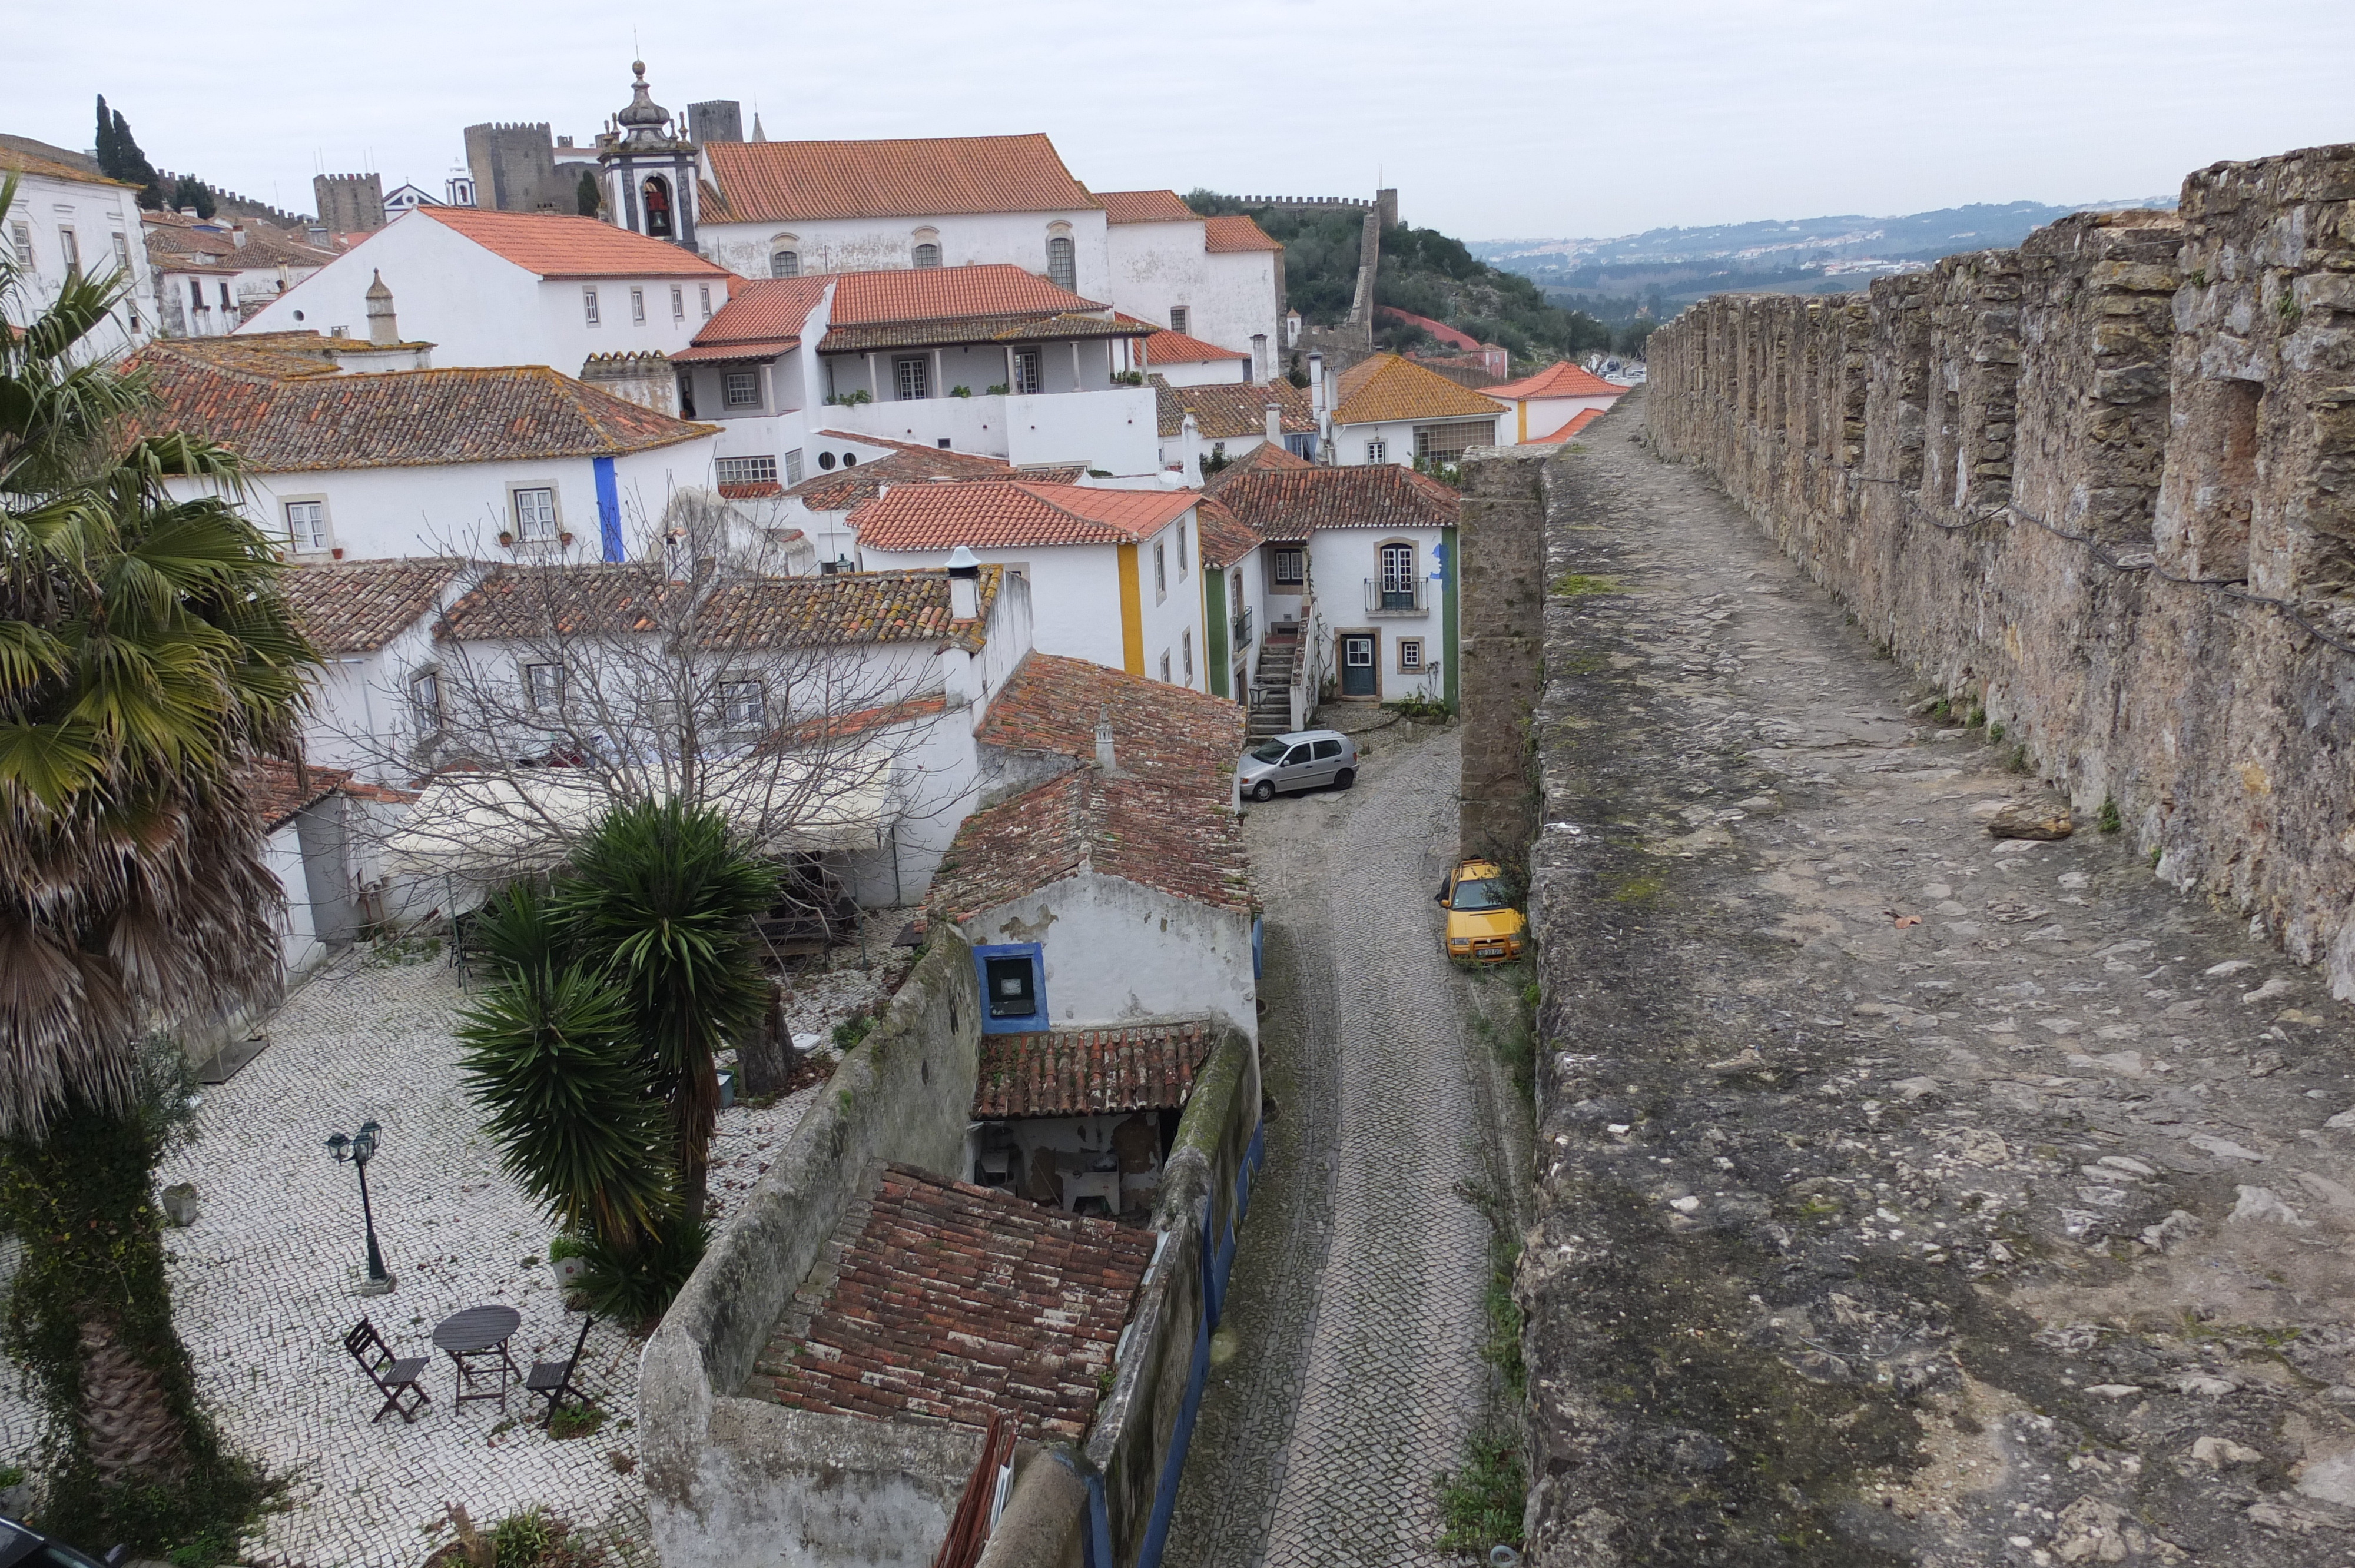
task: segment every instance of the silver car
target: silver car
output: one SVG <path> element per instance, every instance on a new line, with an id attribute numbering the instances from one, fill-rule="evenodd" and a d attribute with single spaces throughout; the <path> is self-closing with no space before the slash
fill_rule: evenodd
<path id="1" fill-rule="evenodd" d="M 1263 802 L 1279 792 L 1290 792 L 1327 785 L 1347 789 L 1354 783 L 1358 760 L 1356 745 L 1348 736 L 1332 730 L 1314 730 L 1273 736 L 1249 749 L 1238 766 L 1238 786 L 1249 799 Z"/>

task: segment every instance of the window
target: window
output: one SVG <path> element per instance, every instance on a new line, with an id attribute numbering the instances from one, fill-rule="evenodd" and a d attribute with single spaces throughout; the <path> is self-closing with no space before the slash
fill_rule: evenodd
<path id="1" fill-rule="evenodd" d="M 324 501 L 288 501 L 284 505 L 285 519 L 291 548 L 297 553 L 313 554 L 325 552 L 329 549 Z"/>
<path id="2" fill-rule="evenodd" d="M 1036 348 L 1016 349 L 1013 354 L 1013 392 L 1021 395 L 1034 395 L 1043 392 L 1042 362 L 1041 351 Z"/>
<path id="3" fill-rule="evenodd" d="M 1154 567 L 1156 592 L 1156 603 L 1167 597 L 1167 586 L 1166 565 L 1166 546 L 1162 541 L 1156 541 L 1154 547 Z"/>
<path id="4" fill-rule="evenodd" d="M 929 380 L 929 360 L 922 356 L 903 356 L 896 359 L 894 365 L 897 396 L 900 400 L 923 399 L 930 396 Z"/>
<path id="5" fill-rule="evenodd" d="M 685 319 L 685 311 L 683 288 L 679 286 L 672 286 L 669 291 L 672 320 L 676 323 L 683 323 Z"/>
<path id="6" fill-rule="evenodd" d="M 229 283 L 225 279 L 218 283 L 218 301 L 221 309 L 226 313 L 234 310 Z"/>
<path id="7" fill-rule="evenodd" d="M 600 324 L 600 311 L 597 290 L 591 286 L 582 290 L 585 324 L 594 327 Z"/>
<path id="8" fill-rule="evenodd" d="M 821 451 L 817 460 L 817 465 L 821 471 L 831 471 L 837 466 L 837 460 L 835 454 L 829 451 Z"/>
<path id="9" fill-rule="evenodd" d="M 693 420 L 696 417 L 693 376 L 689 372 L 682 371 L 677 375 L 677 397 L 680 418 Z"/>
<path id="10" fill-rule="evenodd" d="M 1365 461 L 1368 465 L 1379 465 L 1388 461 L 1386 440 L 1377 438 L 1365 441 Z"/>
<path id="11" fill-rule="evenodd" d="M 442 726 L 442 709 L 437 672 L 427 670 L 411 676 L 408 688 L 408 700 L 412 724 L 421 736 L 437 733 Z"/>
<path id="12" fill-rule="evenodd" d="M 524 543 L 551 543 L 557 540 L 559 533 L 552 487 L 517 488 L 511 494 L 518 541 Z"/>
<path id="13" fill-rule="evenodd" d="M 765 482 L 774 482 L 777 476 L 777 463 L 773 455 L 719 458 L 715 463 L 715 480 L 720 485 Z"/>
<path id="14" fill-rule="evenodd" d="M 1398 665 L 1401 673 L 1418 673 L 1423 670 L 1423 644 L 1422 639 L 1399 639 L 1396 644 L 1398 652 Z"/>
<path id="15" fill-rule="evenodd" d="M 11 238 L 17 264 L 20 268 L 30 269 L 35 263 L 31 231 L 28 224 L 19 221 L 11 225 Z"/>
<path id="16" fill-rule="evenodd" d="M 1273 581 L 1278 585 L 1301 585 L 1305 583 L 1305 553 L 1299 548 L 1278 548 L 1272 552 Z"/>
<path id="17" fill-rule="evenodd" d="M 777 279 L 791 279 L 800 277 L 801 264 L 797 249 L 781 248 L 772 251 L 770 275 Z"/>
<path id="18" fill-rule="evenodd" d="M 802 449 L 794 449 L 785 452 L 783 460 L 785 482 L 788 486 L 800 484 L 804 477 L 804 456 Z"/>
<path id="19" fill-rule="evenodd" d="M 914 245 L 912 252 L 912 267 L 917 270 L 930 270 L 938 268 L 942 265 L 941 248 L 937 243 L 926 242 Z"/>
<path id="20" fill-rule="evenodd" d="M 1387 544 L 1380 546 L 1379 553 L 1380 608 L 1385 609 L 1413 609 L 1416 596 L 1414 547 L 1408 544 Z"/>
<path id="21" fill-rule="evenodd" d="M 1042 948 L 1037 944 L 980 946 L 974 950 L 984 1002 L 983 1033 L 1018 1033 L 1045 1029 L 1048 1022 L 1048 1001 L 1044 993 Z"/>
<path id="22" fill-rule="evenodd" d="M 1194 673 L 1194 664 L 1190 629 L 1182 630 L 1180 646 L 1182 673 L 1186 683 L 1190 685 Z"/>
<path id="23" fill-rule="evenodd" d="M 762 683 L 756 679 L 723 680 L 717 685 L 721 717 L 724 727 L 731 731 L 757 731 L 765 728 L 765 695 Z"/>
<path id="24" fill-rule="evenodd" d="M 630 291 L 633 323 L 643 324 L 646 319 L 644 288 L 633 287 Z"/>
<path id="25" fill-rule="evenodd" d="M 1496 436 L 1494 420 L 1481 420 L 1439 425 L 1416 426 L 1414 433 L 1415 454 L 1420 457 L 1454 461 L 1470 446 L 1492 443 Z"/>
<path id="26" fill-rule="evenodd" d="M 1182 581 L 1189 571 L 1189 555 L 1187 526 L 1181 522 L 1177 532 L 1177 551 L 1179 577 Z"/>
<path id="27" fill-rule="evenodd" d="M 111 235 L 116 265 L 119 270 L 127 272 L 130 266 L 130 258 L 126 236 L 122 230 L 116 230 Z"/>
<path id="28" fill-rule="evenodd" d="M 1338 758 L 1342 752 L 1342 743 L 1337 740 L 1317 740 L 1312 744 L 1310 761 L 1329 761 Z"/>
<path id="29" fill-rule="evenodd" d="M 530 663 L 523 666 L 526 694 L 529 705 L 535 709 L 554 708 L 561 704 L 564 688 L 563 667 L 555 663 Z"/>
<path id="30" fill-rule="evenodd" d="M 1160 680 L 1165 683 L 1173 683 L 1171 660 L 1169 653 L 1166 649 L 1160 656 L 1159 664 Z"/>
<path id="31" fill-rule="evenodd" d="M 699 286 L 699 304 L 701 318 L 709 320 L 713 313 L 710 286 L 707 284 Z"/>
<path id="32" fill-rule="evenodd" d="M 188 286 L 190 302 L 190 307 L 193 311 L 201 312 L 207 308 L 204 300 L 200 280 L 190 279 Z"/>
<path id="33" fill-rule="evenodd" d="M 759 376 L 756 371 L 730 371 L 723 374 L 724 405 L 730 408 L 757 408 L 760 405 Z"/>
<path id="34" fill-rule="evenodd" d="M 1074 241 L 1068 237 L 1057 236 L 1048 239 L 1047 251 L 1049 279 L 1057 286 L 1068 291 L 1076 291 Z"/>
<path id="35" fill-rule="evenodd" d="M 77 238 L 73 230 L 69 228 L 59 229 L 60 251 L 68 271 L 78 270 L 80 266 L 80 259 Z"/>
<path id="36" fill-rule="evenodd" d="M 1169 313 L 1169 323 L 1170 330 L 1176 333 L 1184 334 L 1189 331 L 1189 309 L 1184 306 L 1173 306 Z"/>

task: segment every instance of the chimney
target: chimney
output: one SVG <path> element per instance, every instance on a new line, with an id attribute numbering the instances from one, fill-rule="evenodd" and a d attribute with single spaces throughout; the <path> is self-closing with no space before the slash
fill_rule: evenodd
<path id="1" fill-rule="evenodd" d="M 1286 347 L 1297 346 L 1303 320 L 1296 310 L 1289 310 L 1284 320 L 1284 339 Z"/>
<path id="2" fill-rule="evenodd" d="M 952 552 L 946 564 L 952 620 L 971 620 L 979 618 L 978 582 L 980 563 L 969 548 L 961 545 Z"/>
<path id="3" fill-rule="evenodd" d="M 396 318 L 392 291 L 383 282 L 378 270 L 374 272 L 372 281 L 365 295 L 368 334 L 371 344 L 388 345 L 400 342 Z"/>
<path id="4" fill-rule="evenodd" d="M 1327 392 L 1324 370 L 1324 357 L 1321 352 L 1312 350 L 1307 357 L 1307 372 L 1312 402 L 1312 410 L 1321 429 L 1324 416 L 1327 411 Z"/>
<path id="5" fill-rule="evenodd" d="M 1110 721 L 1108 707 L 1100 708 L 1100 717 L 1094 731 L 1094 741 L 1096 767 L 1103 773 L 1108 775 L 1117 773 L 1113 727 Z"/>
<path id="6" fill-rule="evenodd" d="M 1270 445 L 1279 447 L 1284 446 L 1284 436 L 1282 429 L 1282 411 L 1280 406 L 1271 402 L 1265 408 L 1265 439 Z"/>
<path id="7" fill-rule="evenodd" d="M 234 248 L 242 249 L 248 244 L 249 237 L 244 224 L 233 224 L 230 230 L 230 235 Z"/>
<path id="8" fill-rule="evenodd" d="M 1272 362 L 1269 356 L 1268 339 L 1265 334 L 1253 334 L 1251 338 L 1252 360 L 1252 381 L 1263 384 L 1272 378 Z"/>
<path id="9" fill-rule="evenodd" d="M 1182 472 L 1188 485 L 1199 484 L 1202 479 L 1201 462 L 1202 459 L 1199 425 L 1190 408 L 1184 415 L 1181 426 Z"/>

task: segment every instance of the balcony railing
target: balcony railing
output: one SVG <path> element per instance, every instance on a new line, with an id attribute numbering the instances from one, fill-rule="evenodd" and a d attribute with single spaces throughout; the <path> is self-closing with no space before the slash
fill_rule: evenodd
<path id="1" fill-rule="evenodd" d="M 1425 591 L 1426 580 L 1419 577 L 1402 580 L 1365 578 L 1365 611 L 1369 614 L 1414 615 L 1428 613 Z"/>
<path id="2" fill-rule="evenodd" d="M 1241 612 L 1232 618 L 1231 625 L 1233 647 L 1238 651 L 1252 643 L 1254 632 L 1252 607 L 1246 606 Z"/>

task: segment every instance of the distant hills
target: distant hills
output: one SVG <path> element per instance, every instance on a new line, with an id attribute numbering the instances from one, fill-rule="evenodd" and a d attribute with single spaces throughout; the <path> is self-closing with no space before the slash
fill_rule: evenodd
<path id="1" fill-rule="evenodd" d="M 1710 293 L 1725 291 L 1834 292 L 1862 288 L 1872 276 L 1920 270 L 1946 256 L 1966 251 L 2017 246 L 2030 231 L 2077 211 L 2144 207 L 2172 208 L 2172 196 L 2062 206 L 2028 202 L 1973 205 L 1893 217 L 1848 215 L 1655 230 L 1605 238 L 1508 239 L 1466 243 L 1473 256 L 1532 280 L 1556 302 L 1614 320 L 1646 308 L 1657 319 Z"/>

